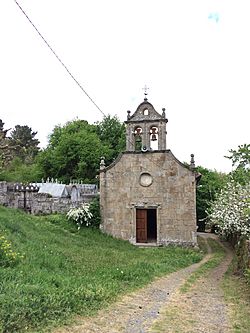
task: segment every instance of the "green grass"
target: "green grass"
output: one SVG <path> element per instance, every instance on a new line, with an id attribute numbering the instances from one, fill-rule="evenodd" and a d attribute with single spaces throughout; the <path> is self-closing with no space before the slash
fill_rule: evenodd
<path id="1" fill-rule="evenodd" d="M 234 258 L 233 262 L 226 273 L 222 282 L 222 286 L 225 300 L 227 304 L 233 329 L 235 333 L 250 333 L 250 285 L 245 278 L 239 275 L 235 275 L 234 273 L 236 262 L 236 258 Z"/>
<path id="2" fill-rule="evenodd" d="M 202 256 L 200 252 L 176 247 L 162 248 L 140 248 L 132 246 L 127 242 L 115 239 L 96 230 L 84 228 L 79 231 L 62 216 L 35 217 L 16 210 L 0 207 L 0 232 L 11 242 L 13 250 L 25 257 L 14 267 L 0 267 L 0 333 L 25 332 L 48 332 L 50 327 L 68 322 L 76 315 L 86 316 L 95 314 L 97 310 L 106 306 L 120 295 L 140 287 L 151 281 L 156 276 L 160 276 L 177 270 L 200 260 Z"/>
<path id="3" fill-rule="evenodd" d="M 190 289 L 195 283 L 198 279 L 206 275 L 212 269 L 219 265 L 225 255 L 225 249 L 216 241 L 210 238 L 211 239 L 207 239 L 208 243 L 212 250 L 213 254 L 211 258 L 197 269 L 194 273 L 192 273 L 182 286 L 181 285 L 180 291 L 184 293 L 190 290 Z M 203 250 L 204 248 L 204 242 L 203 240 L 202 244 Z"/>

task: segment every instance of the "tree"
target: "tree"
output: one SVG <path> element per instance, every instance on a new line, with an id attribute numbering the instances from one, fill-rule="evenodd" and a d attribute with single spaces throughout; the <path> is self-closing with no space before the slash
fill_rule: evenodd
<path id="1" fill-rule="evenodd" d="M 121 152 L 125 149 L 126 136 L 125 135 L 125 124 L 120 122 L 117 116 L 111 117 L 113 116 L 108 115 L 100 122 L 96 122 L 96 131 L 98 135 L 98 136 L 103 143 L 109 146 L 111 153 L 106 159 L 107 164 L 111 163 L 119 154 Z"/>
<path id="2" fill-rule="evenodd" d="M 232 149 L 228 152 L 232 155 L 225 157 L 232 160 L 232 164 L 235 169 L 230 173 L 226 185 L 219 194 L 216 199 L 212 204 L 210 218 L 211 224 L 217 225 L 218 232 L 230 239 L 233 243 L 237 242 L 241 237 L 250 237 L 250 162 L 250 144 L 239 145 L 237 150 Z"/>
<path id="3" fill-rule="evenodd" d="M 204 167 L 198 166 L 196 171 L 202 174 L 202 176 L 197 188 L 197 216 L 198 220 L 206 218 L 213 202 L 216 198 L 216 196 L 221 190 L 225 186 L 227 179 L 227 175 L 216 171 L 217 170 L 210 170 Z"/>
<path id="4" fill-rule="evenodd" d="M 234 180 L 241 184 L 246 184 L 250 182 L 250 144 L 242 144 L 244 145 L 239 145 L 237 150 L 233 150 L 233 149 L 229 150 L 230 156 L 224 156 L 227 158 L 231 160 L 232 161 L 232 165 L 235 169 L 231 172 L 231 174 Z"/>
<path id="5" fill-rule="evenodd" d="M 250 184 L 244 185 L 239 184 L 232 178 L 230 178 L 225 187 L 217 197 L 216 201 L 212 204 L 211 211 L 210 220 L 212 224 L 216 224 L 218 228 L 217 229 L 220 234 L 231 240 L 234 244 L 241 238 L 249 238 L 250 234 Z"/>
<path id="6" fill-rule="evenodd" d="M 41 178 L 41 171 L 38 166 L 35 162 L 34 157 L 37 153 L 38 149 L 37 144 L 40 142 L 36 139 L 33 139 L 37 132 L 33 132 L 28 126 L 23 126 L 17 125 L 13 131 L 12 131 L 10 136 L 7 135 L 10 129 L 4 130 L 4 124 L 2 120 L 0 120 L 0 180 L 11 181 L 27 182 L 36 181 Z"/>
<path id="7" fill-rule="evenodd" d="M 56 126 L 49 138 L 49 146 L 41 152 L 38 157 L 38 162 L 43 171 L 43 178 L 52 177 L 60 179 L 61 181 L 68 182 L 72 179 L 80 179 L 86 182 L 94 182 L 97 173 L 99 169 L 100 158 L 103 156 L 111 156 L 110 148 L 105 143 L 101 141 L 96 132 L 95 125 L 90 125 L 87 121 L 81 120 L 76 120 L 69 122 L 64 126 Z"/>
<path id="8" fill-rule="evenodd" d="M 41 180 L 43 174 L 40 167 L 39 166 L 35 161 L 31 164 L 24 163 L 21 159 L 16 157 L 11 161 L 7 167 L 3 168 L 1 172 L 0 173 L 0 181 L 4 180 L 10 182 L 18 182 L 23 183 L 38 182 Z"/>
<path id="9" fill-rule="evenodd" d="M 7 134 L 9 130 L 10 129 L 4 130 L 4 124 L 2 120 L 0 118 L 0 172 L 1 170 L 1 169 L 6 167 L 10 162 L 13 158 L 13 151 L 15 148 L 16 147 L 11 147 L 9 138 L 7 138 Z"/>
<path id="10" fill-rule="evenodd" d="M 11 131 L 10 136 L 10 142 L 12 147 L 15 147 L 15 156 L 19 158 L 24 162 L 28 163 L 32 163 L 39 150 L 39 140 L 35 138 L 37 132 L 32 131 L 32 129 L 26 125 L 22 126 L 23 125 L 16 125 L 14 129 L 14 130 Z"/>
<path id="11" fill-rule="evenodd" d="M 237 150 L 230 149 L 229 152 L 232 155 L 230 156 L 224 156 L 227 158 L 231 160 L 233 166 L 236 166 L 236 168 L 243 167 L 241 168 L 249 169 L 250 167 L 250 144 L 241 144 L 243 145 L 239 145 Z"/>

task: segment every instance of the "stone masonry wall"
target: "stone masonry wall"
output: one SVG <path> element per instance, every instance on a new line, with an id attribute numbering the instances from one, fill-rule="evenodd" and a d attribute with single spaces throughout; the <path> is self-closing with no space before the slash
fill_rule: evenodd
<path id="1" fill-rule="evenodd" d="M 172 244 L 193 245 L 197 245 L 196 232 L 196 185 L 195 174 L 180 163 L 173 155 L 170 151 L 157 151 L 148 153 L 124 153 L 114 165 L 103 170 L 100 175 L 100 198 L 102 218 L 102 230 L 116 237 L 128 240 L 132 243 L 136 243 L 136 208 L 157 208 L 157 245 L 163 245 Z M 152 185 L 143 187 L 140 183 L 140 178 L 143 173 L 149 173 L 152 177 Z"/>
<path id="2" fill-rule="evenodd" d="M 72 202 L 70 198 L 62 198 L 46 197 L 46 193 L 45 195 L 38 194 L 35 194 L 31 205 L 31 213 L 35 215 L 45 214 L 62 213 L 66 213 L 72 206 Z M 91 195 L 85 195 L 80 203 L 85 202 L 90 202 L 94 197 L 95 199 L 96 195 L 93 195 L 89 194 Z"/>
<path id="3" fill-rule="evenodd" d="M 81 200 L 77 203 L 73 204 L 71 198 L 62 198 L 52 197 L 46 193 L 26 192 L 26 204 L 27 210 L 33 214 L 37 215 L 44 214 L 61 213 L 65 213 L 74 205 L 80 204 L 84 202 L 90 202 L 98 194 L 86 194 L 81 196 Z M 11 208 L 22 209 L 24 208 L 24 200 L 23 193 L 17 192 L 12 191 L 14 190 L 8 190 L 8 182 L 0 182 L 0 204 Z"/>

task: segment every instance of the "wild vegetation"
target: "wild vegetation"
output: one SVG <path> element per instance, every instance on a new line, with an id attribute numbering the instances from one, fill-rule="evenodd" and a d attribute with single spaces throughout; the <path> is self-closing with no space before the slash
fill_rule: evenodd
<path id="1" fill-rule="evenodd" d="M 100 209 L 99 197 L 95 197 L 90 203 L 84 203 L 79 207 L 72 207 L 68 212 L 66 215 L 69 221 L 73 222 L 77 226 L 78 230 L 83 227 L 86 227 L 99 228 L 101 220 Z"/>
<path id="2" fill-rule="evenodd" d="M 217 197 L 216 201 L 212 204 L 210 217 L 211 223 L 216 224 L 218 232 L 225 238 L 229 240 L 232 240 L 235 245 L 241 238 L 249 239 L 250 235 L 250 183 L 246 185 L 242 185 L 234 181 L 234 179 L 230 179 L 227 183 L 225 187 Z"/>
<path id="3" fill-rule="evenodd" d="M 108 115 L 102 121 L 92 125 L 84 120 L 74 120 L 69 122 L 64 125 L 57 125 L 49 137 L 48 147 L 39 150 L 39 142 L 35 137 L 37 133 L 27 126 L 16 125 L 14 129 L 8 134 L 9 130 L 4 130 L 4 123 L 0 120 L 0 180 L 27 182 L 31 182 L 39 181 L 43 178 L 52 177 L 67 183 L 72 179 L 82 180 L 86 183 L 95 183 L 101 157 L 105 156 L 107 165 L 111 163 L 125 147 L 125 127 L 116 116 L 112 117 Z"/>
<path id="4" fill-rule="evenodd" d="M 228 176 L 227 174 L 218 172 L 215 170 L 210 170 L 199 165 L 196 169 L 202 176 L 197 187 L 197 199 L 196 203 L 197 207 L 197 216 L 198 220 L 202 220 L 206 221 L 209 213 L 210 213 L 212 203 L 215 201 L 216 197 L 220 192 L 227 182 Z"/>
<path id="5" fill-rule="evenodd" d="M 33 132 L 31 128 L 26 125 L 24 126 L 16 125 L 14 129 L 10 132 L 10 129 L 4 129 L 4 123 L 0 118 L 0 180 L 12 181 L 17 182 L 26 182 L 35 181 L 40 178 L 41 174 L 39 167 L 36 163 L 36 157 L 39 151 L 39 141 L 35 137 L 38 132 Z M 9 131 L 10 135 L 7 135 Z"/>
<path id="6" fill-rule="evenodd" d="M 222 286 L 224 293 L 225 300 L 227 304 L 231 322 L 235 333 L 248 333 L 250 330 L 250 278 L 248 285 L 244 278 L 240 275 L 235 273 L 237 261 L 235 260 L 226 274 L 222 282 Z"/>
<path id="7" fill-rule="evenodd" d="M 238 150 L 230 150 L 231 155 L 226 158 L 232 159 L 232 163 L 235 168 L 228 177 L 227 183 L 217 196 L 215 201 L 211 205 L 210 215 L 209 216 L 211 224 L 216 225 L 217 232 L 225 239 L 231 242 L 235 248 L 237 255 L 238 262 L 237 267 L 237 271 L 243 273 L 248 277 L 250 269 L 249 264 L 249 252 L 247 248 L 247 242 L 250 238 L 250 145 L 243 144 L 245 145 L 238 146 Z"/>
<path id="8" fill-rule="evenodd" d="M 74 224 L 98 226 L 100 221 L 99 206 L 97 200 L 92 207 L 88 220 L 79 222 L 76 214 L 72 225 L 63 217 L 29 217 L 21 213 L 0 208 L 0 274 L 3 279 L 0 285 L 0 322 L 0 332 L 12 332 L 32 327 L 38 327 L 60 321 L 81 311 L 90 315 L 99 307 L 114 299 L 118 293 L 123 293 L 147 282 L 155 276 L 175 270 L 199 259 L 199 254 L 191 251 L 176 249 L 146 249 L 142 251 L 128 244 L 100 234 L 97 230 L 82 228 L 78 231 Z M 0 119 L 0 180 L 19 182 L 38 181 L 42 178 L 53 177 L 66 183 L 73 179 L 82 180 L 87 183 L 96 183 L 101 155 L 105 157 L 107 165 L 111 163 L 125 147 L 125 126 L 115 117 L 107 116 L 100 122 L 93 125 L 83 120 L 73 120 L 64 125 L 57 125 L 50 135 L 47 148 L 39 149 L 39 142 L 36 138 L 37 133 L 28 126 L 16 125 L 13 130 L 4 128 L 4 123 Z M 201 173 L 202 177 L 197 189 L 197 215 L 199 220 L 210 221 L 211 225 L 216 226 L 219 233 L 236 244 L 237 262 L 236 268 L 250 281 L 249 265 L 245 242 L 250 236 L 250 144 L 244 144 L 235 149 L 231 149 L 226 157 L 232 161 L 233 171 L 227 175 L 198 166 L 196 171 Z"/>
<path id="9" fill-rule="evenodd" d="M 14 265 L 0 267 L 1 282 L 0 287 L 0 333 L 7 333 L 27 331 L 40 332 L 45 326 L 48 333 L 48 326 L 63 323 L 78 314 L 84 315 L 92 315 L 100 308 L 115 300 L 117 296 L 142 286 L 149 282 L 156 276 L 160 276 L 182 268 L 200 260 L 202 256 L 200 252 L 176 247 L 143 249 L 135 247 L 124 241 L 118 240 L 103 234 L 99 230 L 92 228 L 82 228 L 78 230 L 75 224 L 69 222 L 64 216 L 45 216 L 39 217 L 27 215 L 22 212 L 0 207 L 0 232 L 11 245 L 11 250 L 21 255 L 20 260 Z"/>

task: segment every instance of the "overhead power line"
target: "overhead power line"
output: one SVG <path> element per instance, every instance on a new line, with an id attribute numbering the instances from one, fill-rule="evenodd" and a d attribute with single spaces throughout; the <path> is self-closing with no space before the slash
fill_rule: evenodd
<path id="1" fill-rule="evenodd" d="M 54 50 L 50 45 L 39 31 L 35 25 L 31 20 L 24 10 L 18 2 L 19 1 L 14 0 L 14 1 L 21 11 L 25 16 L 29 22 L 33 27 L 36 31 L 42 40 L 43 40 L 46 45 L 54 55 L 70 76 L 75 82 L 82 91 L 89 99 L 102 114 L 105 118 L 106 115 L 90 96 L 79 82 L 74 76 L 72 73 L 60 58 Z"/>
<path id="2" fill-rule="evenodd" d="M 82 91 L 89 99 L 102 114 L 105 118 L 106 116 L 106 115 L 101 109 L 90 96 L 86 91 L 64 63 L 57 54 L 47 41 L 40 32 L 35 25 L 31 20 L 24 10 L 18 2 L 19 1 L 15 0 L 14 1 L 21 11 L 25 16 L 29 22 L 33 27 L 36 31 L 40 37 L 44 42 L 46 45 L 54 55 L 70 76 L 75 82 Z M 151 159 L 150 159 L 148 155 L 146 155 L 149 160 L 159 167 L 164 170 L 166 170 L 167 169 L 163 168 L 157 163 Z M 148 89 L 145 85 L 145 96 L 147 95 L 146 90 Z"/>

